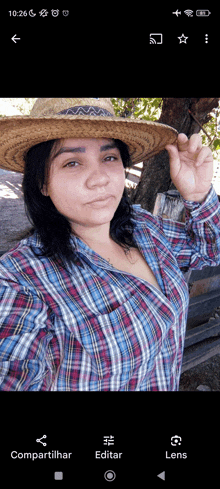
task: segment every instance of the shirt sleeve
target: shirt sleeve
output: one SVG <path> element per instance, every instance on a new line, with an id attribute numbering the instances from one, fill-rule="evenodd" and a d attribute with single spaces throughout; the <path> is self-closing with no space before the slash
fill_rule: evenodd
<path id="1" fill-rule="evenodd" d="M 171 244 L 173 252 L 178 262 L 179 268 L 186 268 L 201 269 L 206 266 L 216 266 L 220 264 L 220 207 L 218 197 L 213 187 L 212 187 L 205 201 L 202 203 L 187 201 L 183 199 L 186 211 L 186 219 L 185 223 L 179 223 L 166 219 L 160 219 L 160 225 L 165 235 Z"/>
<path id="2" fill-rule="evenodd" d="M 15 282 L 0 280 L 0 391 L 29 391 L 50 390 L 53 378 L 54 367 L 52 359 L 50 355 L 50 344 L 53 338 L 52 329 L 52 322 L 46 305 L 38 296 L 31 293 L 27 288 L 22 286 Z"/>

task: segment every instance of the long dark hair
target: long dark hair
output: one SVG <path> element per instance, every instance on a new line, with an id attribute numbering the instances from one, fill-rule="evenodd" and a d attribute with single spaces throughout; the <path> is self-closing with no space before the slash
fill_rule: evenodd
<path id="1" fill-rule="evenodd" d="M 23 190 L 26 209 L 27 214 L 33 226 L 32 231 L 37 231 L 40 236 L 43 245 L 42 256 L 52 257 L 54 259 L 68 263 L 74 260 L 74 249 L 71 240 L 72 231 L 71 226 L 67 218 L 58 211 L 49 197 L 43 195 L 41 191 L 48 175 L 48 162 L 53 148 L 58 140 L 50 140 L 34 146 L 29 150 L 25 157 L 25 171 L 23 181 Z M 122 198 L 110 224 L 110 234 L 113 240 L 124 247 L 136 246 L 133 239 L 132 207 L 125 188 Z M 120 152 L 123 164 L 125 168 L 131 165 L 130 155 L 127 145 L 121 141 L 116 139 L 115 143 Z"/>

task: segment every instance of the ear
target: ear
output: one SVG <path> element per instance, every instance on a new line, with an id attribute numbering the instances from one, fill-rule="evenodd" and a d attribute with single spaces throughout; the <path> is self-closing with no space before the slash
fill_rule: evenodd
<path id="1" fill-rule="evenodd" d="M 47 197 L 49 195 L 48 192 L 46 184 L 44 184 L 40 191 L 41 191 L 42 194 Z"/>

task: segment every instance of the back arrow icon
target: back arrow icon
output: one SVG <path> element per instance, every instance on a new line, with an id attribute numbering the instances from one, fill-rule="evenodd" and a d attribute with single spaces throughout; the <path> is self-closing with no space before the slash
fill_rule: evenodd
<path id="1" fill-rule="evenodd" d="M 156 476 L 163 480 L 165 481 L 165 471 L 162 472 Z"/>
<path id="2" fill-rule="evenodd" d="M 20 38 L 18 38 L 17 39 L 16 34 L 10 39 L 13 40 L 14 43 L 17 43 L 18 40 L 20 40 Z"/>

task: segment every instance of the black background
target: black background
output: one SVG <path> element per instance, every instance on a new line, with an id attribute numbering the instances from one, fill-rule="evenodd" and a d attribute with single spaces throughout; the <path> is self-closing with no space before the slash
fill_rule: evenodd
<path id="1" fill-rule="evenodd" d="M 103 393 L 79 393 L 32 393 L 1 393 L 2 417 L 1 415 L 3 434 L 1 442 L 1 481 L 11 486 L 20 482 L 25 489 L 35 482 L 39 485 L 48 483 L 50 488 L 58 481 L 54 481 L 54 472 L 63 472 L 62 486 L 89 487 L 93 485 L 98 488 L 106 487 L 109 482 L 104 479 L 105 472 L 112 469 L 117 476 L 112 483 L 113 487 L 132 487 L 160 487 L 163 481 L 170 487 L 177 487 L 180 483 L 207 484 L 218 477 L 218 451 L 217 447 L 218 429 L 213 430 L 213 423 L 218 422 L 211 413 L 218 404 L 218 393 Z M 12 458 L 11 453 L 42 453 L 52 451 L 72 453 L 70 459 L 38 459 Z M 123 452 L 120 459 L 95 459 L 95 451 Z M 114 435 L 114 446 L 105 446 L 103 436 Z M 181 446 L 171 446 L 171 438 L 176 435 L 182 438 Z M 188 458 L 170 458 L 172 453 L 186 453 Z M 41 441 L 48 443 L 46 447 L 35 441 L 44 435 L 48 437 Z M 157 477 L 165 470 L 165 481 Z"/>

